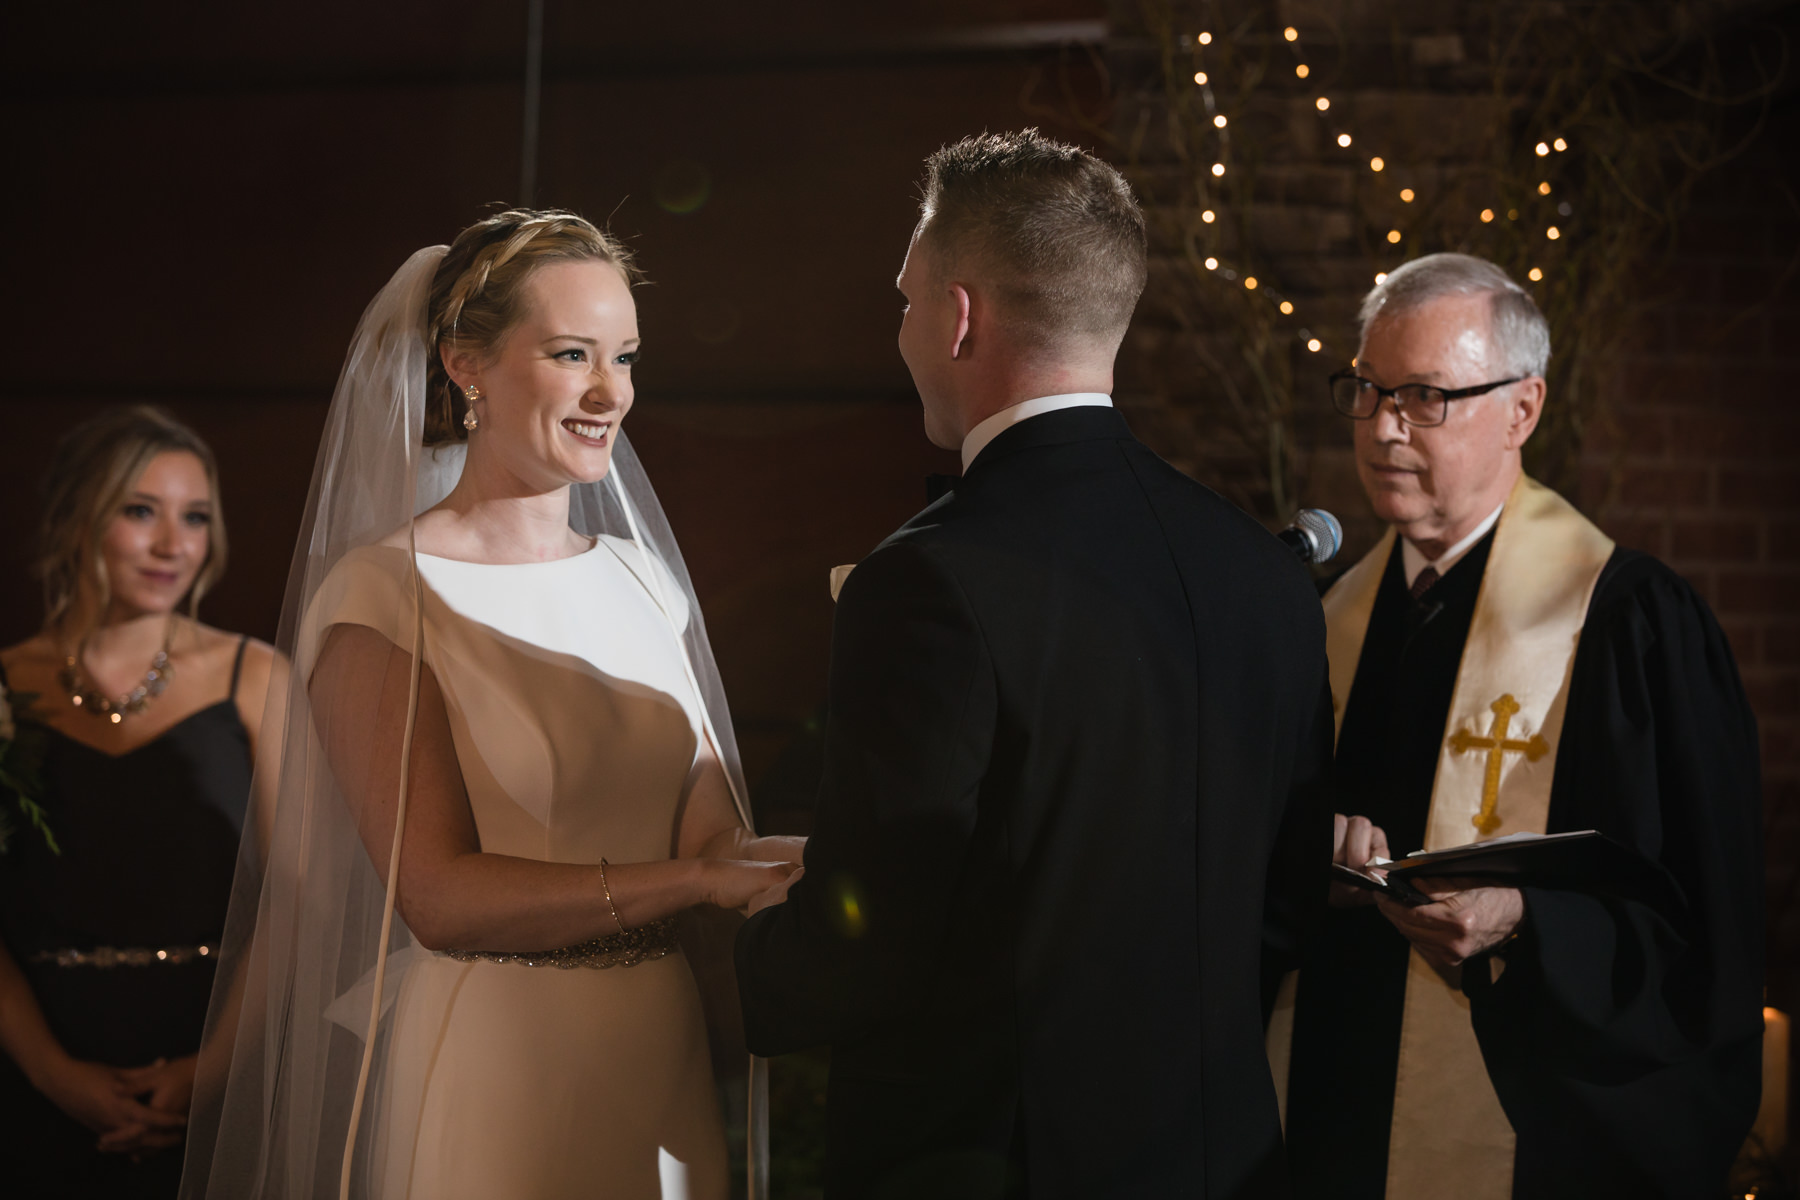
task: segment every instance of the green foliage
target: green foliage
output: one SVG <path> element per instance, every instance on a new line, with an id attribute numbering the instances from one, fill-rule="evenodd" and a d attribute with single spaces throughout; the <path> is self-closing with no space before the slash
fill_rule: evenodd
<path id="1" fill-rule="evenodd" d="M 47 741 L 43 728 L 28 717 L 35 695 L 11 693 L 4 698 L 10 702 L 14 733 L 11 739 L 0 738 L 0 793 L 8 794 L 25 824 L 39 833 L 52 853 L 60 855 L 61 851 L 38 799 L 44 795 L 42 768 Z M 16 831 L 13 816 L 0 807 L 0 855 L 9 852 Z"/>

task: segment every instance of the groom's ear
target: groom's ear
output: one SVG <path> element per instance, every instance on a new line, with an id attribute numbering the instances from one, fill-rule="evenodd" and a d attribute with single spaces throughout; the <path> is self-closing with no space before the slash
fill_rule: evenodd
<path id="1" fill-rule="evenodd" d="M 951 351 L 952 360 L 964 358 L 967 350 L 972 348 L 969 344 L 973 303 L 970 294 L 964 286 L 953 282 L 948 285 L 950 299 L 956 314 Z"/>

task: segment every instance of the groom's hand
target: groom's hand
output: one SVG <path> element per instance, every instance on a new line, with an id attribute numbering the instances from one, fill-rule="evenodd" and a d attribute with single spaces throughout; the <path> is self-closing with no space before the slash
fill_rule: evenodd
<path id="1" fill-rule="evenodd" d="M 753 916 L 761 910 L 784 902 L 792 885 L 804 875 L 804 867 L 795 870 L 784 879 L 751 899 L 748 906 L 747 916 Z"/>

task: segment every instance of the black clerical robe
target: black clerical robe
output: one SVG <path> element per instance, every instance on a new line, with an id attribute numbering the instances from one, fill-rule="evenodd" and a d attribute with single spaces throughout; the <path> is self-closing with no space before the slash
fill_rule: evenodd
<path id="1" fill-rule="evenodd" d="M 1593 593 L 1574 663 L 1545 832 L 1596 828 L 1662 864 L 1687 895 L 1691 919 L 1680 927 L 1638 905 L 1562 890 L 1524 889 L 1527 917 L 1496 970 L 1484 959 L 1466 965 L 1462 977 L 1483 1059 L 1516 1138 L 1514 1197 L 1696 1197 L 1716 1195 L 1756 1113 L 1759 1095 L 1763 934 L 1757 732 L 1725 637 L 1694 590 L 1654 558 L 1620 549 L 1609 560 Z M 1300 964 L 1285 1125 L 1296 1194 L 1362 1200 L 1384 1197 L 1409 944 L 1374 907 L 1335 910 Z M 1421 847 L 1449 706 L 1493 538 L 1491 533 L 1416 603 L 1408 596 L 1397 539 L 1378 592 L 1340 732 L 1335 768 L 1338 807 L 1383 826 L 1396 857 Z"/>

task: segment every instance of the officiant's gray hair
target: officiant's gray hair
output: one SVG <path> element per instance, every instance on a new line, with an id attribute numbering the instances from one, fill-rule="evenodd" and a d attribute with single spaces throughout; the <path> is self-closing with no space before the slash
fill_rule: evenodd
<path id="1" fill-rule="evenodd" d="M 1429 302 L 1447 296 L 1489 295 L 1490 299 L 1490 335 L 1508 374 L 1519 376 L 1544 375 L 1551 352 L 1549 325 L 1532 297 L 1498 265 L 1476 256 L 1445 252 L 1418 258 L 1398 267 L 1374 287 L 1363 300 L 1359 313 L 1362 340 L 1366 342 L 1371 327 L 1382 317 L 1413 311 Z"/>
<path id="2" fill-rule="evenodd" d="M 1127 182 L 1115 168 L 1080 149 L 1028 130 L 968 137 L 941 148 L 928 159 L 922 189 L 920 229 L 932 246 L 936 275 L 973 266 L 998 297 L 996 311 L 1002 326 L 1027 347 L 1046 348 L 1074 339 L 1118 346 L 1147 279 L 1147 236 L 1144 216 Z"/>

